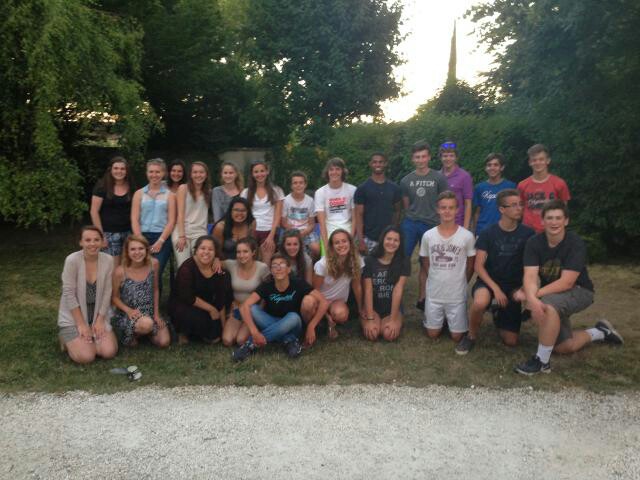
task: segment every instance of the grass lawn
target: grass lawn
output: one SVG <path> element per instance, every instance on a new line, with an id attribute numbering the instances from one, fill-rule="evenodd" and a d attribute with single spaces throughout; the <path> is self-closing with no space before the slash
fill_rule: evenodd
<path id="1" fill-rule="evenodd" d="M 640 334 L 637 323 L 640 294 L 640 265 L 594 265 L 589 269 L 597 289 L 596 303 L 585 312 L 574 317 L 574 326 L 592 326 L 601 316 L 610 319 L 626 339 L 625 347 L 615 348 L 604 345 L 593 345 L 574 355 L 552 357 L 553 373 L 529 378 L 512 373 L 513 365 L 534 353 L 537 343 L 534 329 L 527 323 L 523 328 L 520 347 L 506 348 L 499 341 L 491 322 L 487 317 L 476 349 L 464 358 L 454 355 L 454 343 L 447 338 L 431 342 L 421 331 L 421 317 L 414 308 L 417 275 L 412 276 L 405 299 L 407 316 L 403 333 L 397 343 L 369 343 L 361 336 L 358 323 L 352 319 L 341 331 L 338 341 L 329 342 L 325 335 L 297 361 L 290 361 L 279 348 L 271 347 L 240 364 L 231 362 L 230 350 L 220 345 L 209 346 L 194 344 L 183 346 L 174 345 L 164 352 L 145 344 L 133 349 L 122 348 L 117 358 L 111 361 L 98 361 L 88 366 L 76 366 L 58 349 L 57 330 L 57 309 L 61 289 L 60 276 L 65 256 L 77 248 L 73 235 L 63 230 L 47 233 L 19 232 L 3 226 L 0 257 L 0 391 L 42 391 L 59 392 L 78 389 L 100 392 L 127 390 L 143 385 L 173 386 L 214 384 L 219 385 L 283 385 L 389 383 L 419 387 L 433 384 L 506 388 L 529 386 L 551 390 L 567 387 L 576 387 L 599 392 L 637 390 L 640 385 Z M 144 372 L 141 382 L 130 383 L 122 376 L 109 374 L 110 367 L 137 365 Z"/>

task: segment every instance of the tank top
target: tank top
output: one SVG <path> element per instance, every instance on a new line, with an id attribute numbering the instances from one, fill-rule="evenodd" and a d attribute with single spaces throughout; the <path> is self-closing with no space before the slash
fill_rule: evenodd
<path id="1" fill-rule="evenodd" d="M 155 195 L 149 194 L 149 184 L 143 188 L 143 194 L 141 202 L 140 217 L 140 227 L 142 232 L 151 233 L 161 233 L 164 229 L 168 221 L 168 202 L 170 191 L 163 183 L 158 191 Z"/>
<path id="2" fill-rule="evenodd" d="M 185 216 L 185 226 L 184 227 L 186 236 L 192 238 L 198 237 L 207 234 L 208 212 L 208 206 L 202 193 L 195 201 L 190 192 L 186 191 Z"/>

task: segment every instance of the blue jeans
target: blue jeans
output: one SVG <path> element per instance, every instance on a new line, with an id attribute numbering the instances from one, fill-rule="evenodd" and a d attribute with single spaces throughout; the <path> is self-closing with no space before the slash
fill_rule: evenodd
<path id="1" fill-rule="evenodd" d="M 401 224 L 401 228 L 404 237 L 405 251 L 405 255 L 410 258 L 416 245 L 420 245 L 422 237 L 426 231 L 434 227 L 434 225 L 430 225 L 423 222 L 405 218 Z"/>
<path id="2" fill-rule="evenodd" d="M 275 317 L 267 313 L 258 305 L 254 304 L 251 308 L 252 319 L 268 343 L 275 342 L 287 343 L 293 340 L 298 339 L 302 332 L 302 321 L 300 315 L 295 312 L 290 312 L 281 318 Z"/>
<path id="3" fill-rule="evenodd" d="M 159 289 L 160 295 L 162 292 L 162 278 L 164 270 L 168 262 L 172 252 L 172 244 L 170 236 L 163 244 L 159 252 L 152 255 L 157 259 L 159 263 Z M 142 232 L 142 234 L 149 242 L 150 246 L 154 244 L 159 238 L 161 236 L 161 232 Z"/>

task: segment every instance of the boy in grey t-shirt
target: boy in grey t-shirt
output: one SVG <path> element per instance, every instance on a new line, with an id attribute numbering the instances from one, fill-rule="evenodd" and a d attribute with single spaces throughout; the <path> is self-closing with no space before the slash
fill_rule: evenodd
<path id="1" fill-rule="evenodd" d="M 405 176 L 400 182 L 403 198 L 403 204 L 405 211 L 405 217 L 401 226 L 404 235 L 406 256 L 410 258 L 415 247 L 421 240 L 424 233 L 428 230 L 439 224 L 439 218 L 436 207 L 437 196 L 448 189 L 447 178 L 442 173 L 429 169 L 429 163 L 431 156 L 431 148 L 427 142 L 419 141 L 412 146 L 412 161 L 416 167 L 414 171 Z"/>
<path id="2" fill-rule="evenodd" d="M 446 178 L 442 173 L 429 169 L 429 163 L 431 156 L 431 146 L 425 141 L 421 140 L 412 145 L 412 161 L 417 169 L 404 177 L 400 182 L 402 192 L 405 217 L 401 225 L 405 244 L 405 254 L 407 258 L 411 258 L 415 247 L 421 240 L 425 232 L 436 226 L 440 223 L 436 205 L 438 195 L 448 189 L 448 183 Z M 426 277 L 421 268 L 418 286 L 418 302 L 415 307 L 424 311 L 424 298 L 421 287 L 426 281 Z"/>

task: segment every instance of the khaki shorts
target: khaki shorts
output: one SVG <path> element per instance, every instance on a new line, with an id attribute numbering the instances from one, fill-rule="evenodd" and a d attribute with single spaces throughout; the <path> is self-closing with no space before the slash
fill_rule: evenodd
<path id="1" fill-rule="evenodd" d="M 573 337 L 570 320 L 570 316 L 583 310 L 590 306 L 594 300 L 594 292 L 579 286 L 574 286 L 573 288 L 565 292 L 550 294 L 541 298 L 542 303 L 552 306 L 558 313 L 560 317 L 560 329 L 556 344 L 557 345 Z"/>

